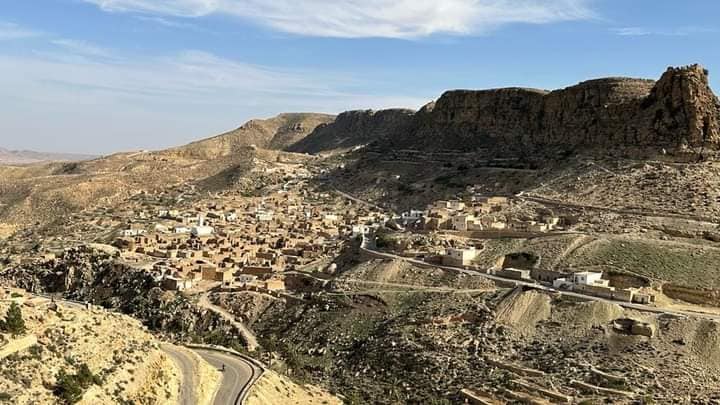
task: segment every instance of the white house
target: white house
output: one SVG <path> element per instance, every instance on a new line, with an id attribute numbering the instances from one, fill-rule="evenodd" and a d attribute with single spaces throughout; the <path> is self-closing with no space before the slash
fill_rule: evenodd
<path id="1" fill-rule="evenodd" d="M 572 282 L 577 285 L 600 286 L 607 287 L 609 284 L 609 280 L 602 279 L 603 272 L 579 272 L 572 274 Z"/>
<path id="2" fill-rule="evenodd" d="M 176 234 L 186 234 L 191 232 L 191 228 L 184 226 L 177 226 L 179 227 L 174 227 L 173 232 Z"/>
<path id="3" fill-rule="evenodd" d="M 401 214 L 401 218 L 405 220 L 416 220 L 422 218 L 424 215 L 424 211 L 420 210 L 409 210 L 411 211 L 404 212 Z"/>
<path id="4" fill-rule="evenodd" d="M 257 212 L 256 210 L 256 218 L 258 221 L 265 222 L 269 222 L 273 220 L 274 213 L 271 211 L 258 210 Z"/>
<path id="5" fill-rule="evenodd" d="M 125 229 L 120 232 L 121 236 L 126 237 L 132 237 L 146 234 L 146 231 L 142 229 Z"/>
<path id="6" fill-rule="evenodd" d="M 198 220 L 198 225 L 191 228 L 190 232 L 193 236 L 198 237 L 204 237 L 211 236 L 214 232 L 214 227 L 204 225 L 204 219 L 201 215 Z"/>

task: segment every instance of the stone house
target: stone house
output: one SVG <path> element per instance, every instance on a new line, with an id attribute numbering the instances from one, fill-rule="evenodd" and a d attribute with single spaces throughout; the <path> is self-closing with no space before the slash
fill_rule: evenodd
<path id="1" fill-rule="evenodd" d="M 466 266 L 471 265 L 473 261 L 479 253 L 475 247 L 468 248 L 448 248 L 446 255 L 444 255 L 442 260 L 444 265 L 449 266 Z"/>

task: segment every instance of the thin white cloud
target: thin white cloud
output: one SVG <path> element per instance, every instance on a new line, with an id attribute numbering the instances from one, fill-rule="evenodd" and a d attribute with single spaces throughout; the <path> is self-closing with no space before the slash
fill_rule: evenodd
<path id="1" fill-rule="evenodd" d="M 113 53 L 110 50 L 100 47 L 89 42 L 80 40 L 64 39 L 56 39 L 51 41 L 51 43 L 63 48 L 72 53 L 90 57 L 111 58 Z"/>
<path id="2" fill-rule="evenodd" d="M 165 27 L 169 28 L 182 29 L 190 29 L 198 31 L 203 31 L 195 25 L 188 23 L 176 20 L 158 16 L 139 15 L 135 18 L 140 21 L 156 24 Z"/>
<path id="3" fill-rule="evenodd" d="M 337 0 L 330 1 L 324 0 L 84 0 L 110 12 L 133 12 L 159 16 L 198 17 L 214 14 L 224 14 L 247 19 L 283 32 L 312 36 L 351 38 L 367 37 L 416 38 L 439 33 L 461 35 L 483 33 L 503 25 L 515 23 L 541 24 L 592 18 L 593 14 L 589 6 L 590 0 Z"/>
<path id="4" fill-rule="evenodd" d="M 13 23 L 5 22 L 0 22 L 0 40 L 9 40 L 22 39 L 40 36 L 43 34 L 41 33 L 21 26 Z"/>
<path id="5" fill-rule="evenodd" d="M 696 34 L 700 34 L 717 32 L 717 29 L 705 27 L 698 27 L 691 26 L 687 27 L 683 27 L 672 29 L 653 29 L 642 27 L 630 27 L 612 28 L 611 31 L 615 34 L 621 36 L 633 36 L 637 37 L 646 36 L 688 36 Z"/>
<path id="6" fill-rule="evenodd" d="M 653 33 L 645 28 L 639 27 L 624 27 L 620 28 L 614 28 L 610 30 L 617 35 L 622 36 L 645 36 L 650 35 Z"/>

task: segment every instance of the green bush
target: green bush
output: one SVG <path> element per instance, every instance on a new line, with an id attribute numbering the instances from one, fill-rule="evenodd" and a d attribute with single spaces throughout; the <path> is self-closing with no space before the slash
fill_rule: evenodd
<path id="1" fill-rule="evenodd" d="M 31 346 L 28 350 L 32 358 L 36 360 L 40 360 L 42 356 L 43 348 L 42 346 L 36 344 L 36 345 Z"/>
<path id="2" fill-rule="evenodd" d="M 56 377 L 56 386 L 54 390 L 54 394 L 67 404 L 73 404 L 81 400 L 84 392 L 92 385 L 100 385 L 102 382 L 100 377 L 92 373 L 87 364 L 83 363 L 77 369 L 77 374 L 68 374 L 65 370 L 61 370 Z"/>
<path id="3" fill-rule="evenodd" d="M 7 313 L 5 320 L 2 322 L 0 322 L 0 329 L 5 332 L 10 333 L 14 337 L 23 334 L 26 330 L 25 324 L 23 319 L 21 310 L 19 305 L 15 302 L 13 302 L 10 307 Z"/>
<path id="4" fill-rule="evenodd" d="M 63 369 L 57 374 L 57 381 L 54 394 L 66 403 L 71 404 L 79 402 L 82 397 L 84 391 L 79 382 L 76 375 L 67 374 Z"/>
<path id="5" fill-rule="evenodd" d="M 77 375 L 77 378 L 80 384 L 84 389 L 88 388 L 92 385 L 101 385 L 102 382 L 100 377 L 92 373 L 87 364 L 83 363 L 79 368 Z"/>

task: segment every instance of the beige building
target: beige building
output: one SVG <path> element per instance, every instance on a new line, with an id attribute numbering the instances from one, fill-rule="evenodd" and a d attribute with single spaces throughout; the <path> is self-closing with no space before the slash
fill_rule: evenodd
<path id="1" fill-rule="evenodd" d="M 478 253 L 479 253 L 475 247 L 468 248 L 461 249 L 453 248 L 448 248 L 447 253 L 443 258 L 443 264 L 449 266 L 466 266 L 471 265 L 473 260 L 477 257 Z"/>

